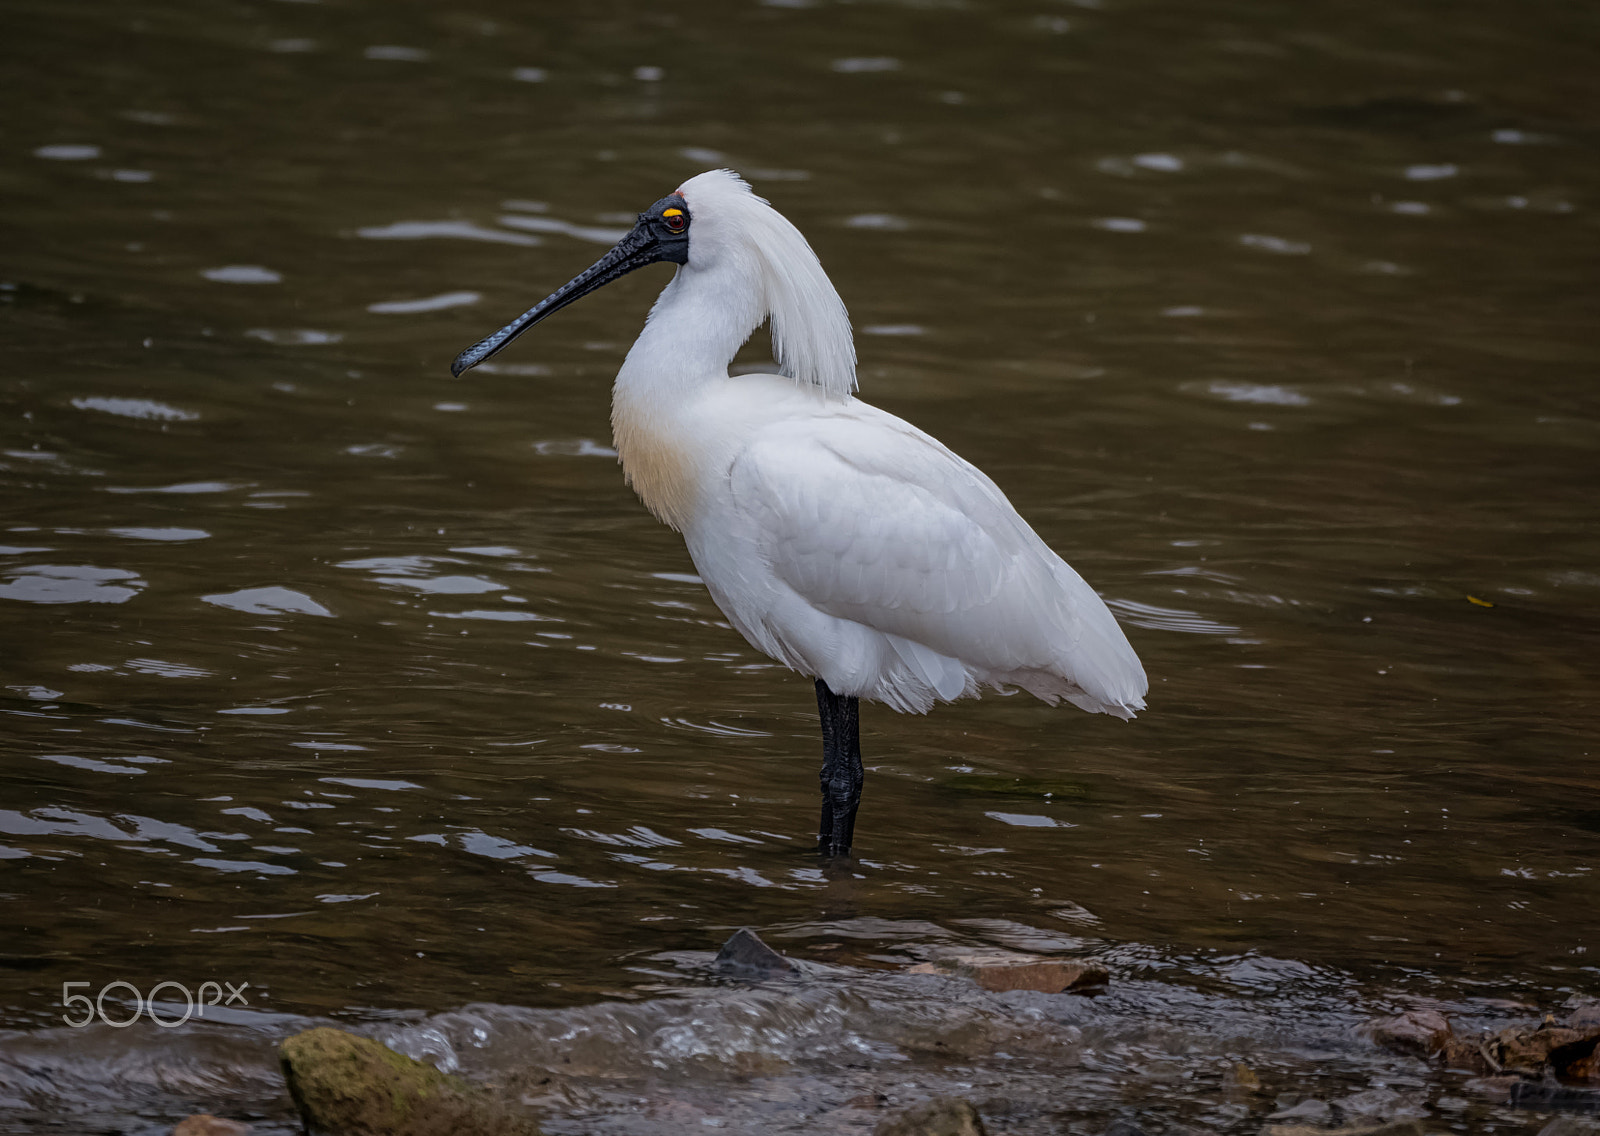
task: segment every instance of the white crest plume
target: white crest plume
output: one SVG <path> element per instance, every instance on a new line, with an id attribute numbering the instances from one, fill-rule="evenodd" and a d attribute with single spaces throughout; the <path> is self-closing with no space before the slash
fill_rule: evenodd
<path id="1" fill-rule="evenodd" d="M 832 397 L 846 397 L 856 388 L 856 357 L 847 309 L 802 233 L 732 170 L 722 169 L 698 174 L 679 187 L 688 204 L 695 228 L 721 243 L 737 241 L 758 265 L 776 358 L 782 374 L 823 388 Z M 691 229 L 691 242 L 700 234 Z"/>

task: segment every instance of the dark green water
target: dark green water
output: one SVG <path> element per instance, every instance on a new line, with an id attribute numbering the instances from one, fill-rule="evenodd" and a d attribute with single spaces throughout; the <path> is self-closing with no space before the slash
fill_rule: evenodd
<path id="1" fill-rule="evenodd" d="M 373 1025 L 483 1002 L 532 1012 L 704 987 L 693 973 L 663 980 L 660 952 L 700 952 L 752 924 L 801 957 L 888 969 L 954 941 L 1110 954 L 1122 979 L 1229 992 L 1293 1049 L 1297 1016 L 1339 1036 L 1371 1005 L 1414 997 L 1521 999 L 1545 1007 L 1600 987 L 1600 786 L 1594 737 L 1600 725 L 1600 339 L 1596 336 L 1599 18 L 1571 4 L 964 3 L 423 4 L 6 0 L 0 12 L 0 727 L 0 1050 L 0 1123 L 27 1132 L 87 1107 L 150 1129 L 230 1091 L 227 1081 L 143 1079 L 122 1103 L 88 1100 L 90 1033 L 140 1069 L 180 1043 L 193 1070 L 232 1052 L 265 1079 L 271 1038 L 309 1017 Z M 639 210 L 702 168 L 736 167 L 808 234 L 853 313 L 864 397 L 912 420 L 982 467 L 1121 615 L 1152 679 L 1150 710 L 1133 724 L 992 696 L 913 719 L 866 707 L 867 783 L 853 877 L 827 879 L 808 854 L 819 752 L 810 682 L 767 662 L 720 621 L 680 543 L 633 500 L 609 451 L 608 384 L 668 270 L 642 271 L 563 313 L 460 382 L 447 375 L 451 357 L 590 263 Z M 255 1018 L 207 1033 L 66 1030 L 62 983 L 249 981 Z M 1098 1081 L 1055 1114 L 1043 1104 L 998 1131 L 1094 1131 Z M 1174 1096 L 1155 1083 L 1123 1089 L 1133 1110 Z M 1359 1046 L 1333 1064 L 1362 1085 Z"/>

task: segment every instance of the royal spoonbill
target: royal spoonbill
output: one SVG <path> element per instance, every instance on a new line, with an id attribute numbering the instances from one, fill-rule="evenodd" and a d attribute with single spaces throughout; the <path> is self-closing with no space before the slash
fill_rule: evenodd
<path id="1" fill-rule="evenodd" d="M 856 354 L 846 308 L 803 235 L 732 170 L 700 173 L 649 208 L 610 253 L 514 321 L 461 353 L 451 367 L 456 376 L 495 354 L 530 326 L 628 272 L 662 260 L 677 266 L 614 380 L 612 416 L 615 445 L 627 482 L 656 517 L 679 532 L 713 600 L 752 646 L 815 681 L 823 742 L 819 851 L 830 857 L 849 854 L 864 775 L 858 737 L 858 702 L 865 697 L 911 713 L 993 688 L 1021 687 L 1051 705 L 1061 701 L 1127 719 L 1143 707 L 1148 684 L 1140 661 L 1110 611 L 1086 582 L 1039 538 L 988 476 L 910 423 L 854 398 Z M 768 321 L 779 373 L 729 376 L 729 362 L 762 321 Z"/>

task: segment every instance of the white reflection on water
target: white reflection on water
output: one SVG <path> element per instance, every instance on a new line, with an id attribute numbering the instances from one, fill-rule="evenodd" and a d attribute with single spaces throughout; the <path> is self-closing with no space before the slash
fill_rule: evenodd
<path id="1" fill-rule="evenodd" d="M 282 273 L 259 265 L 229 265 L 202 270 L 201 275 L 207 279 L 216 282 L 239 284 L 270 284 L 282 282 Z"/>
<path id="2" fill-rule="evenodd" d="M 363 49 L 363 57 L 370 60 L 410 62 L 423 62 L 432 57 L 428 50 L 399 45 L 372 45 Z"/>
<path id="3" fill-rule="evenodd" d="M 248 330 L 243 334 L 247 337 L 282 346 L 306 346 L 335 344 L 341 342 L 344 337 L 341 333 L 308 328 L 282 329 L 255 328 Z"/>
<path id="4" fill-rule="evenodd" d="M 1129 623 L 1144 629 L 1171 631 L 1193 634 L 1232 635 L 1239 633 L 1240 628 L 1211 620 L 1196 613 L 1179 609 L 1171 609 L 1124 599 L 1108 599 L 1105 603 Z"/>
<path id="5" fill-rule="evenodd" d="M 81 396 L 70 399 L 71 404 L 80 409 L 95 410 L 127 418 L 173 422 L 180 421 L 192 421 L 201 418 L 198 413 L 170 406 L 152 399 L 92 396 Z"/>
<path id="6" fill-rule="evenodd" d="M 211 534 L 205 530 L 179 527 L 120 527 L 106 530 L 115 535 L 137 540 L 167 542 L 184 542 L 208 539 Z"/>
<path id="7" fill-rule="evenodd" d="M 603 245 L 613 245 L 628 233 L 629 229 L 578 225 L 550 217 L 538 216 L 506 215 L 499 218 L 501 224 L 516 229 L 560 234 Z"/>
<path id="8" fill-rule="evenodd" d="M 1309 243 L 1263 234 L 1244 234 L 1239 237 L 1239 243 L 1248 247 L 1280 255 L 1304 255 L 1311 252 L 1312 247 Z"/>
<path id="9" fill-rule="evenodd" d="M 148 771 L 138 766 L 147 764 L 166 763 L 166 759 L 143 756 L 129 756 L 121 759 L 132 764 L 103 761 L 74 755 L 54 754 L 41 754 L 36 756 L 40 760 L 88 771 L 129 775 L 142 775 Z"/>
<path id="10" fill-rule="evenodd" d="M 491 229 L 463 220 L 442 220 L 438 221 L 403 221 L 381 226 L 368 226 L 357 229 L 357 236 L 377 240 L 410 240 L 434 238 L 450 238 L 509 244 L 527 247 L 537 246 L 542 243 L 537 237 Z"/>
<path id="11" fill-rule="evenodd" d="M 332 618 L 333 612 L 302 592 L 281 586 L 244 589 L 236 592 L 206 595 L 201 598 L 206 603 L 250 614 L 301 614 Z"/>
<path id="12" fill-rule="evenodd" d="M 11 570 L 9 581 L 0 585 L 0 598 L 45 604 L 96 603 L 123 603 L 137 595 L 146 584 L 134 571 L 74 565 L 30 565 Z"/>
<path id="13" fill-rule="evenodd" d="M 1233 381 L 1214 381 L 1206 384 L 1200 389 L 1229 401 L 1295 407 L 1310 405 L 1312 400 L 1304 394 L 1284 386 Z"/>
<path id="14" fill-rule="evenodd" d="M 243 483 L 223 481 L 196 481 L 161 486 L 137 487 L 107 486 L 105 492 L 117 494 L 132 494 L 151 493 L 187 495 L 194 494 L 224 493 L 247 487 L 252 483 Z"/>
<path id="15" fill-rule="evenodd" d="M 474 304 L 482 299 L 481 293 L 470 291 L 455 291 L 417 299 L 377 302 L 367 305 L 367 311 L 378 314 L 412 314 L 435 311 Z"/>
<path id="16" fill-rule="evenodd" d="M 34 156 L 47 160 L 68 161 L 77 161 L 90 160 L 100 157 L 102 152 L 100 146 L 89 144 L 58 143 L 38 147 L 33 152 Z"/>
<path id="17" fill-rule="evenodd" d="M 564 456 L 607 457 L 614 458 L 618 456 L 615 449 L 588 438 L 581 438 L 573 440 L 545 440 L 532 443 L 532 449 L 542 456 Z"/>
<path id="18" fill-rule="evenodd" d="M 1046 816 L 1034 814 L 1018 814 L 988 810 L 984 815 L 1008 825 L 1020 827 L 1043 828 L 1069 828 L 1077 826 L 1065 822 L 1061 822 Z"/>

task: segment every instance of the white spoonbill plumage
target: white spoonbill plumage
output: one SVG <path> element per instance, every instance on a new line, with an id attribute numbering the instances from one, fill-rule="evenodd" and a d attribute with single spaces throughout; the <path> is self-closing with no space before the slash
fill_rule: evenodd
<path id="1" fill-rule="evenodd" d="M 680 532 L 714 602 L 754 647 L 815 681 L 824 743 L 819 851 L 832 857 L 849 854 L 863 777 L 858 736 L 859 698 L 913 713 L 991 688 L 1020 687 L 1052 705 L 1063 699 L 1085 710 L 1131 719 L 1149 687 L 1141 664 L 1111 612 L 1084 580 L 1040 539 L 987 476 L 917 427 L 853 397 L 856 359 L 847 310 L 803 235 L 735 173 L 720 169 L 695 176 L 650 208 L 606 256 L 524 315 L 461 354 L 451 368 L 459 376 L 546 316 L 629 271 L 662 260 L 678 265 L 614 381 L 612 419 L 616 448 L 628 482 L 656 517 Z M 780 373 L 729 376 L 728 365 L 748 337 L 768 319 Z"/>

